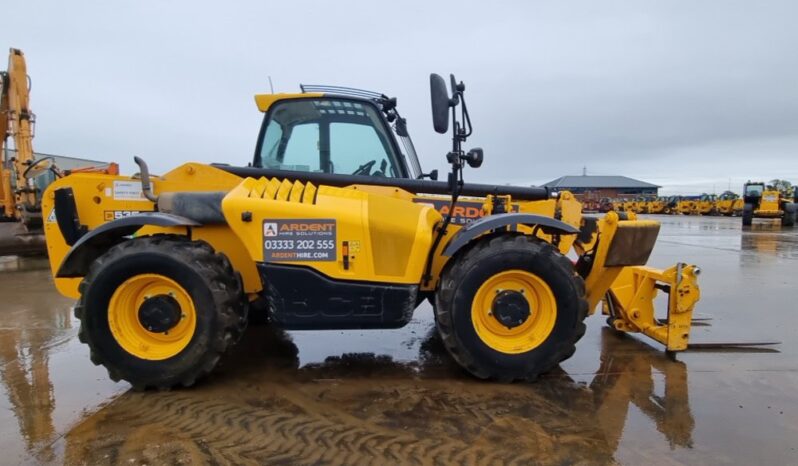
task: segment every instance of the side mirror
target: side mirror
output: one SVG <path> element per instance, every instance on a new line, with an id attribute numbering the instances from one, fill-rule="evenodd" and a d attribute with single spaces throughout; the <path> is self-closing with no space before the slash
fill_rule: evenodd
<path id="1" fill-rule="evenodd" d="M 481 166 L 483 162 L 484 157 L 484 153 L 482 148 L 473 148 L 466 154 L 465 159 L 469 166 L 473 168 L 477 168 Z"/>
<path id="2" fill-rule="evenodd" d="M 436 132 L 443 134 L 448 133 L 449 121 L 449 115 L 450 101 L 446 85 L 444 80 L 440 75 L 432 73 L 430 79 L 431 105 L 432 109 L 433 125 Z"/>

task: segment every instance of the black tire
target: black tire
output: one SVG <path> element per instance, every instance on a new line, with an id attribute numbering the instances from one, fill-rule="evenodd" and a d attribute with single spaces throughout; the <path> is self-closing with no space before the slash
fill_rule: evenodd
<path id="1" fill-rule="evenodd" d="M 471 248 L 455 257 L 442 275 L 436 298 L 435 312 L 437 327 L 445 346 L 454 359 L 469 372 L 479 378 L 508 382 L 516 380 L 533 380 L 552 369 L 575 352 L 575 344 L 585 333 L 584 321 L 588 311 L 583 279 L 576 274 L 573 264 L 550 244 L 524 235 L 502 234 L 480 240 Z M 482 283 L 497 273 L 518 269 L 529 272 L 546 282 L 556 299 L 556 319 L 553 329 L 543 342 L 526 352 L 513 354 L 497 351 L 482 341 L 475 330 L 471 317 L 473 299 Z"/>
<path id="2" fill-rule="evenodd" d="M 742 215 L 742 223 L 744 226 L 748 226 L 752 225 L 753 219 L 753 204 L 746 203 L 743 208 Z"/>
<path id="3" fill-rule="evenodd" d="M 92 363 L 105 366 L 113 381 L 126 380 L 137 390 L 149 388 L 167 389 L 179 386 L 190 386 L 213 370 L 222 355 L 239 340 L 247 324 L 247 306 L 240 278 L 224 255 L 218 254 L 205 242 L 191 241 L 177 236 L 160 235 L 132 239 L 116 245 L 94 262 L 89 272 L 80 284 L 81 297 L 75 309 L 75 315 L 81 321 L 79 339 L 90 347 Z M 130 278 L 143 274 L 159 274 L 177 282 L 190 296 L 196 310 L 196 325 L 188 345 L 174 356 L 160 360 L 142 359 L 128 352 L 118 343 L 109 327 L 108 309 L 111 298 L 118 286 Z"/>
<path id="4" fill-rule="evenodd" d="M 781 220 L 781 225 L 784 227 L 792 227 L 795 225 L 796 217 L 796 209 L 798 206 L 792 203 L 788 203 L 785 207 L 785 211 Z"/>

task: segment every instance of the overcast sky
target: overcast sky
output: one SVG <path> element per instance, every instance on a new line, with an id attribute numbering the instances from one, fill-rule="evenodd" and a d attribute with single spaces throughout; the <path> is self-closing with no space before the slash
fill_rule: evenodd
<path id="1" fill-rule="evenodd" d="M 325 1 L 239 2 L 167 1 L 29 1 L 5 2 L 1 10 L 0 47 L 18 47 L 25 52 L 32 81 L 32 107 L 38 118 L 35 151 L 121 162 L 124 171 L 133 171 L 132 155 L 142 155 L 158 173 L 186 161 L 217 161 L 244 165 L 251 159 L 261 118 L 251 96 L 269 91 L 268 75 L 272 77 L 276 91 L 297 91 L 299 82 L 341 85 L 375 90 L 398 97 L 400 111 L 407 117 L 424 168 L 444 170 L 449 138 L 433 133 L 429 105 L 428 73 L 454 73 L 463 80 L 475 130 L 468 146 L 483 146 L 487 158 L 482 168 L 466 172 L 466 180 L 536 185 L 567 174 L 619 174 L 664 185 L 664 193 L 696 194 L 705 191 L 739 190 L 746 178 L 798 180 L 798 1 L 740 1 L 432 2 Z"/>

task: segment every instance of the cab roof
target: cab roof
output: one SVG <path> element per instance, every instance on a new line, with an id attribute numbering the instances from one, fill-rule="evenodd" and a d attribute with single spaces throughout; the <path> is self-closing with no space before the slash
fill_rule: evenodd
<path id="1" fill-rule="evenodd" d="M 381 93 L 353 88 L 339 86 L 321 85 L 310 85 L 300 84 L 301 93 L 295 93 L 259 94 L 255 95 L 256 105 L 261 112 L 266 112 L 275 103 L 282 100 L 326 97 L 343 97 L 357 100 L 374 101 L 388 100 L 387 96 Z"/>

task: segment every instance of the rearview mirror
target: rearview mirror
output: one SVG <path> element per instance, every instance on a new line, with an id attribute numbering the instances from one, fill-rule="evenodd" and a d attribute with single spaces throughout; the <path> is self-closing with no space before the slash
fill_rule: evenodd
<path id="1" fill-rule="evenodd" d="M 449 115 L 450 101 L 447 88 L 444 80 L 440 75 L 433 73 L 430 78 L 431 105 L 432 109 L 433 125 L 436 132 L 443 134 L 448 133 L 449 119 Z"/>

